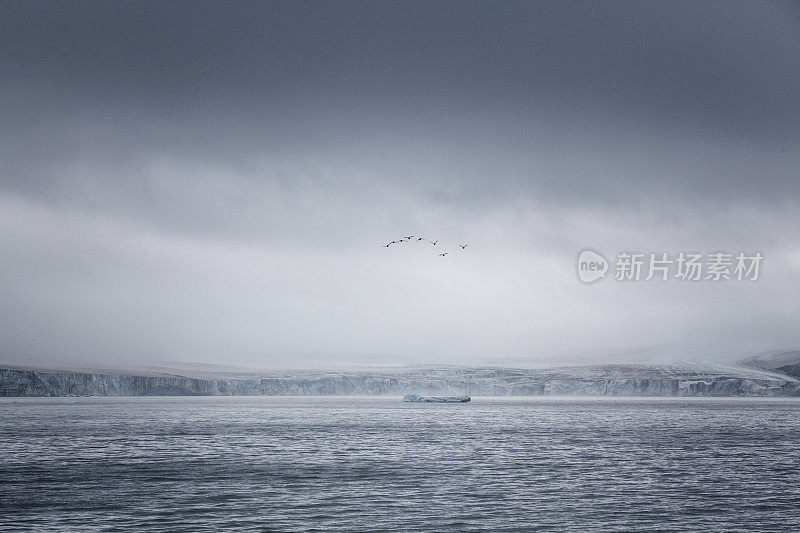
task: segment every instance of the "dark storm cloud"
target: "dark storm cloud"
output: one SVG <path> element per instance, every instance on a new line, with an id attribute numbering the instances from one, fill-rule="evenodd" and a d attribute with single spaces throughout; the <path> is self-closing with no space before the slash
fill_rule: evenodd
<path id="1" fill-rule="evenodd" d="M 439 103 L 506 105 L 516 111 L 539 102 L 583 106 L 609 102 L 634 114 L 691 116 L 711 127 L 797 132 L 797 60 L 800 44 L 797 4 L 682 2 L 659 3 L 567 2 L 553 3 L 343 2 L 317 3 L 297 2 L 217 3 L 199 2 L 67 3 L 5 2 L 2 20 L 4 65 L 17 74 L 73 97 L 84 92 L 86 104 L 123 99 L 148 105 L 177 106 L 210 105 L 276 110 L 276 98 L 318 107 L 330 102 L 354 106 L 369 103 L 404 105 L 404 97 L 419 106 L 424 95 Z"/>
<path id="2" fill-rule="evenodd" d="M 5 167 L 19 188 L 30 181 L 30 160 L 111 156 L 128 163 L 144 153 L 165 151 L 189 158 L 202 157 L 240 161 L 256 154 L 299 147 L 359 148 L 390 156 L 412 138 L 456 151 L 465 148 L 483 157 L 512 160 L 520 171 L 495 175 L 495 191 L 522 186 L 559 197 L 581 195 L 594 178 L 572 167 L 554 168 L 549 176 L 531 177 L 530 153 L 564 150 L 598 167 L 613 194 L 626 187 L 651 194 L 646 167 L 616 168 L 595 152 L 600 151 L 704 165 L 727 164 L 712 140 L 724 153 L 760 149 L 773 158 L 773 168 L 758 179 L 764 186 L 754 187 L 751 169 L 736 161 L 722 171 L 686 180 L 691 194 L 728 195 L 732 189 L 753 197 L 797 193 L 797 180 L 784 169 L 787 151 L 796 159 L 800 134 L 800 10 L 795 3 L 601 3 L 293 2 L 217 3 L 197 2 L 65 3 L 5 2 L 1 22 Z M 455 184 L 485 195 L 484 179 L 464 171 Z"/>
<path id="3" fill-rule="evenodd" d="M 0 266 L 0 336 L 7 358 L 175 358 L 272 360 L 288 353 L 390 353 L 412 358 L 526 354 L 569 347 L 588 350 L 684 339 L 723 344 L 741 340 L 796 344 L 798 239 L 800 180 L 800 8 L 797 3 L 665 2 L 6 2 L 0 3 Z M 750 290 L 614 285 L 589 293 L 573 279 L 572 262 L 579 248 L 590 244 L 603 250 L 761 249 L 771 261 L 771 276 Z M 376 244 L 401 233 L 434 233 L 445 241 L 472 240 L 475 255 L 432 266 L 419 249 L 408 256 L 377 254 Z"/>

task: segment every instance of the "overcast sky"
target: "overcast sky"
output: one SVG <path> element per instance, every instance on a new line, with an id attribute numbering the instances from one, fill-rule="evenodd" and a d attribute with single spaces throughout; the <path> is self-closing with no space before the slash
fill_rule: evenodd
<path id="1" fill-rule="evenodd" d="M 194 361 L 284 366 L 360 363 L 465 363 L 535 357 L 561 363 L 578 354 L 673 347 L 735 352 L 800 346 L 800 2 L 285 2 L 233 2 L 2 2 L 0 16 L 0 362 L 31 363 Z M 587 287 L 576 279 L 576 255 L 588 246 L 613 258 L 619 252 L 761 252 L 765 259 L 757 282 L 601 282 Z M 424 242 L 380 247 L 406 234 L 440 240 L 436 248 Z"/>

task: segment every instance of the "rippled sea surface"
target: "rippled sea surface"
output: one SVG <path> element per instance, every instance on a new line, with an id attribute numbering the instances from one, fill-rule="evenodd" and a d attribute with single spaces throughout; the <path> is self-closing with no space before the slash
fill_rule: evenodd
<path id="1" fill-rule="evenodd" d="M 0 528 L 198 531 L 218 529 L 419 531 L 522 530 L 685 530 L 800 531 L 800 401 L 712 399 L 699 400 L 649 399 L 475 399 L 469 404 L 403 404 L 399 398 L 160 398 L 0 399 Z"/>

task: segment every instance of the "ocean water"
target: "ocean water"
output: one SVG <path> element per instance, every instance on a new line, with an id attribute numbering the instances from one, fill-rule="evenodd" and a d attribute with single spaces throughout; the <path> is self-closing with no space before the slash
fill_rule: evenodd
<path id="1" fill-rule="evenodd" d="M 477 399 L 468 404 L 403 404 L 399 398 L 213 398 L 150 398 L 41 398 L 0 400 L 0 529 L 201 531 L 222 529 L 348 531 L 514 531 L 519 530 L 568 531 L 671 530 L 800 531 L 800 402 L 791 400 L 695 399 Z"/>

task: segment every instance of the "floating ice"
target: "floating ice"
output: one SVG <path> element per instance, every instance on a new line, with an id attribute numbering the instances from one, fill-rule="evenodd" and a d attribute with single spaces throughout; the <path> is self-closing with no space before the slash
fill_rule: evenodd
<path id="1" fill-rule="evenodd" d="M 428 403 L 463 403 L 471 401 L 470 396 L 422 396 L 415 394 L 408 394 L 403 397 L 403 402 Z"/>

